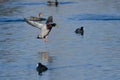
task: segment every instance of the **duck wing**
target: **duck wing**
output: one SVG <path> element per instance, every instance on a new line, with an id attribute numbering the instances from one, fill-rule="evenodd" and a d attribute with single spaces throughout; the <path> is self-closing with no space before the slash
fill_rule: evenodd
<path id="1" fill-rule="evenodd" d="M 46 24 L 54 23 L 53 22 L 53 17 L 51 16 L 49 16 L 46 22 Z"/>
<path id="2" fill-rule="evenodd" d="M 37 28 L 41 29 L 44 25 L 38 22 L 32 21 L 25 18 L 24 19 L 25 21 L 32 26 Z"/>

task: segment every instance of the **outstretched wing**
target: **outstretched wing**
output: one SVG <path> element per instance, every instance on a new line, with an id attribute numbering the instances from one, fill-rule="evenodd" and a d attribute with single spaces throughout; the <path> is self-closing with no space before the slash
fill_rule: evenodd
<path id="1" fill-rule="evenodd" d="M 26 22 L 34 27 L 41 29 L 44 25 L 38 22 L 32 21 L 25 18 L 24 19 Z"/>
<path id="2" fill-rule="evenodd" d="M 53 17 L 51 16 L 49 16 L 46 22 L 46 24 L 54 23 L 53 22 Z"/>

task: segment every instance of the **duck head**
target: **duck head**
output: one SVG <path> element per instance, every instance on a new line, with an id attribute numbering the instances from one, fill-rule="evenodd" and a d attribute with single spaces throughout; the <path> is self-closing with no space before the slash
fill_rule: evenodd
<path id="1" fill-rule="evenodd" d="M 39 13 L 39 18 L 42 18 L 43 16 L 43 14 L 41 13 Z"/>

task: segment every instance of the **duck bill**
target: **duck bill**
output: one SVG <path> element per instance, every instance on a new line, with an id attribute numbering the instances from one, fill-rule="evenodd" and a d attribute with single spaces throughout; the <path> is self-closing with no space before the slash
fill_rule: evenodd
<path id="1" fill-rule="evenodd" d="M 57 28 L 58 28 L 58 25 L 54 26 Z"/>

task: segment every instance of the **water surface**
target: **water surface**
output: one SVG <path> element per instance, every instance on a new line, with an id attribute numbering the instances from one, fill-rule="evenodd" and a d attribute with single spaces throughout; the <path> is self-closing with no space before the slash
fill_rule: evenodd
<path id="1" fill-rule="evenodd" d="M 0 5 L 0 79 L 3 80 L 27 80 L 25 79 L 32 80 L 120 80 L 120 35 L 119 37 L 120 31 L 120 0 L 111 0 L 107 1 L 103 0 L 68 0 L 64 1 L 60 0 L 58 7 L 52 6 L 48 6 L 44 0 L 8 0 L 5 2 L 1 2 Z M 49 43 L 44 43 L 43 41 L 36 38 L 40 31 L 24 22 L 24 18 L 31 16 L 38 16 L 38 12 L 42 12 L 44 17 L 46 18 L 51 15 L 53 16 L 54 20 L 57 24 L 59 28 L 53 28 L 49 36 Z M 36 70 L 36 63 L 40 62 L 45 65 L 50 69 L 39 76 Z M 84 30 L 85 32 L 83 36 L 74 33 L 75 29 L 84 25 Z M 45 21 L 41 22 L 45 24 Z"/>

